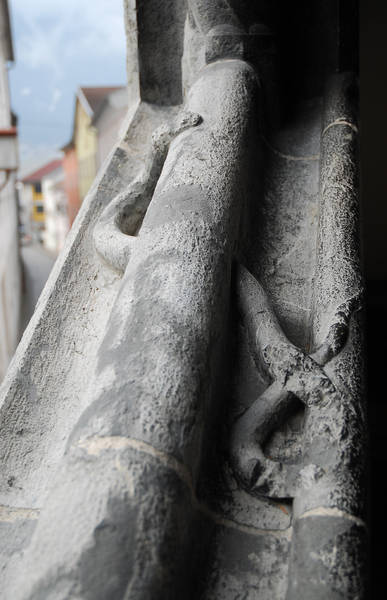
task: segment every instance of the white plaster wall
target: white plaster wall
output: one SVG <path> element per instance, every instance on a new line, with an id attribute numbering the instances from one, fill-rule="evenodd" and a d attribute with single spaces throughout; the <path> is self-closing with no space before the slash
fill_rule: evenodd
<path id="1" fill-rule="evenodd" d="M 4 129 L 10 127 L 11 123 L 10 106 L 9 92 L 8 81 L 8 75 L 7 64 L 3 56 L 0 56 L 0 129 Z M 1 48 L 0 51 L 1 54 Z"/>
<path id="2" fill-rule="evenodd" d="M 16 348 L 19 338 L 19 331 L 21 288 L 21 278 L 19 258 L 17 206 L 15 190 L 15 176 L 12 174 L 6 186 L 0 193 L 0 381 L 4 376 L 5 372 Z"/>
<path id="3" fill-rule="evenodd" d="M 6 184 L 0 191 L 0 381 L 1 381 L 18 343 L 19 335 L 21 288 L 21 274 L 19 258 L 17 203 L 15 185 L 15 175 L 11 173 Z M 7 63 L 3 51 L 3 45 L 0 43 L 0 129 L 8 129 L 11 125 L 10 102 Z M 9 165 L 0 164 L 0 187 L 6 180 L 2 167 Z"/>
<path id="4" fill-rule="evenodd" d="M 97 164 L 98 169 L 102 165 L 108 155 L 118 140 L 120 128 L 127 112 L 127 108 L 121 108 L 120 110 L 114 113 L 114 119 L 110 119 L 105 125 L 103 116 L 101 119 L 101 130 L 98 131 L 98 141 Z"/>

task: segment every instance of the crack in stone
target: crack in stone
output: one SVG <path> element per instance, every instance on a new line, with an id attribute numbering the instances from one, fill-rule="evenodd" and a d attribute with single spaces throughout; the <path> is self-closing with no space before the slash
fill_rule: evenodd
<path id="1" fill-rule="evenodd" d="M 349 127 L 356 133 L 358 133 L 358 128 L 352 123 L 341 118 L 339 118 L 327 125 L 324 129 L 321 135 L 322 138 L 328 130 L 332 127 L 340 125 Z"/>
<path id="2" fill-rule="evenodd" d="M 291 306 L 305 312 L 311 312 L 312 309 L 301 305 L 299 305 L 290 301 L 283 300 L 282 303 L 288 306 Z"/>
<path id="3" fill-rule="evenodd" d="M 343 511 L 336 507 L 325 507 L 321 506 L 307 511 L 297 518 L 302 519 L 316 516 L 319 517 L 342 518 L 347 519 L 363 527 L 367 528 L 366 523 L 362 519 L 344 511 Z"/>
<path id="4" fill-rule="evenodd" d="M 29 519 L 34 520 L 38 519 L 40 513 L 40 509 L 26 508 L 15 507 L 4 505 L 0 505 L 0 522 L 7 522 L 11 523 L 20 520 Z"/>
<path id="5" fill-rule="evenodd" d="M 316 161 L 320 159 L 320 154 L 315 154 L 303 156 L 297 156 L 285 153 L 282 152 L 273 146 L 271 144 L 266 138 L 262 136 L 262 138 L 266 146 L 274 153 L 284 159 L 292 161 Z"/>

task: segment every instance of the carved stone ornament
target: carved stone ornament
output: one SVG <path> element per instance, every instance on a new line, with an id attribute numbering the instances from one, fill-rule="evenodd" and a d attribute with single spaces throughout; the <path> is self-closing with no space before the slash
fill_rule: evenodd
<path id="1" fill-rule="evenodd" d="M 364 520 L 365 419 L 363 402 L 362 291 L 359 250 L 356 76 L 354 30 L 340 27 L 343 12 L 340 0 L 312 0 L 307 11 L 302 3 L 216 0 L 132 0 L 124 0 L 127 33 L 129 110 L 122 136 L 84 202 L 3 383 L 0 404 L 1 499 L 0 504 L 1 600 L 130 600 L 204 599 L 213 600 L 361 600 L 365 593 L 366 526 Z"/>

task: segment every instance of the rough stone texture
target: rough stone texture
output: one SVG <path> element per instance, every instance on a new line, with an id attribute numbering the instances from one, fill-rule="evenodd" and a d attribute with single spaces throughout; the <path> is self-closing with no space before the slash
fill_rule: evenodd
<path id="1" fill-rule="evenodd" d="M 114 467 L 119 459 L 111 452 L 111 462 L 100 471 L 102 477 L 73 457 L 76 449 L 95 437 L 97 445 L 108 438 L 142 444 L 176 461 L 194 486 L 201 457 L 203 424 L 211 415 L 211 382 L 216 376 L 222 348 L 228 304 L 232 254 L 239 232 L 239 212 L 244 206 L 248 184 L 248 135 L 256 138 L 257 78 L 252 68 L 242 62 L 230 60 L 207 67 L 190 92 L 186 105 L 188 111 L 202 115 L 202 123 L 180 135 L 173 141 L 151 203 L 146 213 L 100 348 L 91 400 L 71 436 L 65 461 L 47 501 L 45 514 L 52 515 L 40 522 L 24 562 L 33 579 L 29 583 L 37 597 L 45 590 L 53 595 L 61 593 L 64 573 L 68 590 L 78 590 L 88 568 L 80 557 L 76 562 L 71 548 L 77 553 L 90 546 L 101 519 L 111 521 L 112 541 L 110 545 L 96 545 L 89 551 L 91 563 L 116 561 L 119 554 L 126 565 L 120 538 L 126 545 L 129 534 L 135 536 L 138 560 L 144 567 L 132 576 L 133 595 L 172 594 L 175 579 L 169 571 L 176 568 L 174 558 L 177 548 L 185 539 L 177 540 L 176 521 L 179 513 L 189 524 L 190 506 L 169 486 L 170 499 L 161 504 L 156 498 L 166 494 L 165 482 L 160 481 L 154 469 L 144 467 L 150 506 L 130 517 L 130 493 L 119 485 L 123 478 L 120 470 Z M 96 490 L 89 500 L 88 529 L 82 542 L 78 536 L 84 525 L 84 491 L 79 489 L 81 480 L 88 491 Z M 110 588 L 109 579 L 97 585 L 101 597 L 120 597 L 121 588 Z M 124 523 L 117 520 L 121 512 L 110 512 L 110 503 L 121 505 L 126 514 L 127 534 L 123 531 Z M 135 471 L 139 468 L 130 463 L 123 467 L 138 492 Z M 73 518 L 56 521 L 51 516 L 61 513 L 61 505 Z M 105 486 L 106 509 L 101 512 L 100 493 Z M 141 494 L 136 502 L 146 507 L 148 501 Z M 63 540 L 53 552 L 52 540 Z M 154 557 L 150 558 L 146 549 L 150 542 Z"/>
<path id="2" fill-rule="evenodd" d="M 366 576 L 366 572 L 363 565 L 367 546 L 366 539 L 366 531 L 363 522 L 338 514 L 324 514 L 324 510 L 320 509 L 320 514 L 306 515 L 297 521 L 294 528 L 294 540 L 291 555 L 291 566 L 289 574 L 289 583 L 288 598 L 303 600 L 315 599 L 322 600 L 328 597 L 333 600 L 344 598 L 359 599 L 364 597 Z"/>
<path id="3" fill-rule="evenodd" d="M 97 352 L 112 303 L 118 291 L 119 279 L 117 274 L 103 264 L 93 248 L 92 233 L 94 223 L 103 208 L 118 191 L 139 172 L 144 155 L 148 152 L 147 142 L 153 130 L 170 118 L 170 110 L 144 105 L 132 107 L 128 133 L 114 152 L 107 170 L 91 191 L 67 240 L 66 246 L 53 268 L 48 282 L 40 298 L 34 315 L 25 333 L 2 386 L 1 413 L 1 505 L 14 508 L 39 510 L 44 502 L 46 489 L 64 452 L 71 431 L 88 402 L 87 390 L 92 377 Z M 10 556 L 6 536 L 2 564 L 4 569 Z M 15 519 L 13 526 L 17 530 L 20 523 Z M 126 151 L 129 143 L 131 150 L 130 156 Z"/>
<path id="4" fill-rule="evenodd" d="M 361 285 L 358 246 L 356 132 L 353 74 L 330 76 L 326 93 L 321 97 L 326 73 L 313 45 L 312 65 L 299 64 L 306 81 L 280 120 L 276 41 L 269 28 L 282 15 L 265 3 L 193 0 L 189 3 L 126 1 L 129 60 L 135 59 L 129 77 L 131 103 L 125 135 L 84 204 L 66 246 L 53 271 L 2 388 L 0 452 L 3 460 L 0 517 L 2 560 L 1 599 L 206 598 L 213 600 L 323 598 L 364 598 L 364 414 L 362 402 Z M 308 19 L 320 14 L 315 1 Z"/>
<path id="5" fill-rule="evenodd" d="M 356 147 L 354 139 L 357 129 L 351 114 L 353 78 L 343 75 L 330 80 L 326 96 L 321 143 L 320 211 L 316 276 L 304 244 L 295 266 L 302 271 L 303 278 L 285 281 L 290 293 L 300 295 L 308 272 L 313 293 L 294 304 L 295 320 L 291 311 L 282 312 L 283 327 L 295 326 L 296 338 L 292 327 L 288 330 L 291 336 L 311 354 L 307 356 L 286 339 L 264 290 L 254 278 L 243 270 L 238 272 L 240 305 L 253 350 L 273 382 L 236 422 L 232 440 L 233 463 L 239 480 L 250 492 L 280 499 L 286 497 L 294 497 L 294 529 L 292 545 L 302 546 L 304 542 L 298 539 L 303 530 L 297 527 L 299 517 L 314 511 L 322 511 L 329 531 L 329 520 L 341 515 L 349 519 L 364 516 L 364 411 L 361 401 L 361 381 L 357 378 L 362 369 L 359 353 L 358 324 L 356 313 L 361 307 L 361 283 L 358 248 L 357 180 L 355 167 Z M 315 597 L 314 582 L 309 590 L 304 572 L 314 573 L 306 552 L 303 561 L 290 564 L 288 598 Z M 297 435 L 285 431 L 278 437 L 279 424 L 286 422 L 294 404 L 294 395 L 307 406 L 304 422 Z M 322 578 L 315 568 L 321 597 L 334 597 L 334 587 L 345 597 L 352 597 L 352 582 L 349 576 L 333 584 L 329 577 Z M 339 537 L 335 544 L 327 538 L 326 547 L 336 546 L 336 553 L 331 560 L 331 570 L 344 568 L 354 572 L 361 553 L 344 554 Z M 293 208 L 296 228 L 287 228 L 293 220 L 278 221 L 280 241 L 297 250 L 297 245 L 290 241 L 308 214 L 304 209 L 297 213 Z M 312 315 L 315 320 L 298 321 L 304 309 Z M 275 262 L 268 288 L 272 290 L 277 277 Z M 281 281 L 281 291 L 273 296 L 282 302 L 284 289 Z M 279 255 L 288 262 L 287 277 L 289 272 L 289 252 Z M 264 443 L 272 432 L 278 431 L 265 448 Z M 326 135 L 334 137 L 334 148 L 326 139 Z M 343 387 L 343 374 L 352 376 Z M 281 456 L 281 446 L 285 447 L 286 453 Z M 288 154 L 288 161 L 297 158 Z M 291 556 L 298 556 L 293 549 Z M 298 336 L 304 332 L 304 340 Z"/>

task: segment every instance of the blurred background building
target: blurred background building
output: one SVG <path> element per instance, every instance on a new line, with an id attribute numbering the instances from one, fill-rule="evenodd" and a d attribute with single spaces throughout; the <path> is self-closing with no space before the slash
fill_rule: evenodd
<path id="1" fill-rule="evenodd" d="M 53 90 L 54 100 L 44 108 L 41 100 L 34 97 L 30 81 L 20 79 L 19 96 L 13 96 L 17 106 L 21 98 L 31 98 L 29 104 L 35 111 L 41 106 L 40 122 L 25 122 L 27 113 L 19 107 L 25 137 L 26 127 L 43 127 L 41 136 L 36 133 L 36 159 L 25 162 L 25 143 L 21 140 L 21 174 L 17 175 L 19 167 L 16 118 L 11 109 L 9 74 L 15 60 L 12 34 L 10 9 L 16 11 L 16 43 L 25 43 L 23 25 L 30 22 L 22 0 L 0 0 L 0 383 L 3 378 L 22 334 L 31 317 L 40 294 L 55 260 L 65 243 L 66 236 L 101 165 L 116 143 L 122 122 L 127 112 L 127 86 L 104 85 L 79 87 L 71 99 L 67 86 L 65 107 L 67 126 L 71 124 L 71 101 L 73 105 L 71 140 L 55 152 L 54 147 L 39 161 L 39 139 L 46 138 L 56 125 L 50 121 L 57 100 L 63 96 L 60 88 Z M 20 52 L 24 69 L 29 60 L 22 45 Z M 63 123 L 57 120 L 58 138 L 63 137 Z M 52 10 L 54 16 L 65 9 Z M 124 65 L 125 48 L 123 43 L 122 53 Z M 30 62 L 32 71 L 35 57 Z M 15 94 L 15 78 L 12 88 Z M 17 70 L 12 69 L 13 78 Z M 42 89 L 40 84 L 35 90 Z"/>
<path id="2" fill-rule="evenodd" d="M 73 139 L 66 146 L 62 147 L 63 155 L 64 185 L 67 201 L 67 208 L 69 220 L 69 225 L 71 226 L 77 214 L 81 203 L 79 191 L 78 170 L 78 164 L 75 146 Z"/>
<path id="3" fill-rule="evenodd" d="M 44 182 L 54 172 L 61 171 L 63 180 L 63 173 L 62 160 L 58 159 L 49 162 L 37 170 L 24 177 L 21 181 L 19 200 L 20 206 L 20 216 L 22 233 L 26 236 L 25 242 L 33 241 L 39 243 L 43 243 L 47 224 L 46 213 L 46 204 L 47 200 L 44 193 Z"/>
<path id="4" fill-rule="evenodd" d="M 121 125 L 127 110 L 127 87 L 80 87 L 75 98 L 75 103 L 72 140 L 60 149 L 63 154 L 62 158 L 50 161 L 22 178 L 19 185 L 20 195 L 20 213 L 21 227 L 25 243 L 33 242 L 43 244 L 46 250 L 56 256 L 63 247 L 66 236 L 87 193 L 101 165 L 116 143 Z"/>
<path id="5" fill-rule="evenodd" d="M 127 88 L 118 86 L 80 87 L 75 96 L 72 139 L 60 149 L 62 156 L 49 161 L 23 176 L 17 183 L 19 202 L 19 227 L 23 273 L 24 292 L 22 300 L 21 333 L 28 323 L 55 259 L 63 247 L 68 233 L 83 201 L 101 165 L 116 143 L 122 123 L 127 111 Z M 16 205 L 14 200 L 15 221 L 12 237 L 16 257 L 18 248 L 17 234 Z M 8 261 L 9 267 L 8 279 L 16 276 L 15 262 Z M 12 355 L 18 338 L 16 325 L 14 343 L 10 347 L 8 355 Z M 10 282 L 7 282 L 7 292 L 11 298 L 16 297 Z"/>
<path id="6" fill-rule="evenodd" d="M 76 95 L 75 104 L 72 139 L 65 148 L 74 148 L 77 166 L 78 188 L 78 197 L 81 204 L 93 182 L 101 163 L 116 141 L 121 121 L 127 108 L 127 93 L 126 88 L 117 86 L 109 87 L 80 87 Z"/>
<path id="7" fill-rule="evenodd" d="M 15 125 L 15 119 L 11 113 L 8 73 L 8 64 L 13 62 L 14 57 L 8 4 L 7 0 L 0 0 L 0 7 L 0 380 L 1 380 L 18 343 L 19 337 L 21 302 L 21 274 L 18 235 L 18 221 L 17 200 L 15 182 L 18 163 L 17 156 L 17 133 Z"/>
<path id="8" fill-rule="evenodd" d="M 96 160 L 98 170 L 102 165 L 112 149 L 118 137 L 123 120 L 126 115 L 128 107 L 128 94 L 126 86 L 114 89 L 104 94 L 102 100 L 99 105 L 95 110 L 91 124 L 95 129 L 97 134 L 97 153 Z"/>

